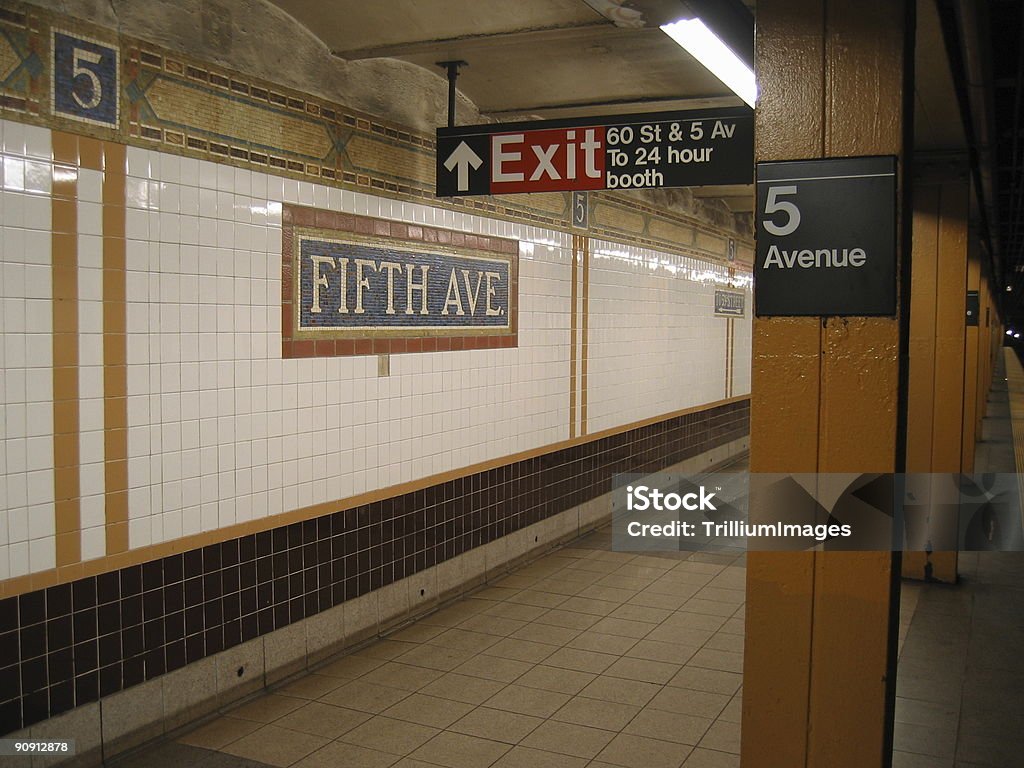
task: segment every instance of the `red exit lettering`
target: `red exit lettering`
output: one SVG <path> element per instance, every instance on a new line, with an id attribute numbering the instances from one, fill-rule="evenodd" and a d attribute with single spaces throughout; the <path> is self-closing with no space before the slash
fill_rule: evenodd
<path id="1" fill-rule="evenodd" d="M 594 127 L 555 129 L 496 134 L 491 137 L 491 176 L 490 193 L 495 194 L 505 193 L 603 189 L 605 173 L 605 127 Z"/>

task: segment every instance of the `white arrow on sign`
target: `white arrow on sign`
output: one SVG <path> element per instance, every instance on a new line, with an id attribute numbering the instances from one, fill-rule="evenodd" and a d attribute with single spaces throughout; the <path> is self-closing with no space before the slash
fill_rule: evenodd
<path id="1" fill-rule="evenodd" d="M 460 192 L 469 190 L 469 167 L 475 170 L 480 167 L 483 161 L 469 146 L 466 142 L 462 141 L 445 161 L 444 166 L 450 173 L 457 165 L 457 188 Z"/>

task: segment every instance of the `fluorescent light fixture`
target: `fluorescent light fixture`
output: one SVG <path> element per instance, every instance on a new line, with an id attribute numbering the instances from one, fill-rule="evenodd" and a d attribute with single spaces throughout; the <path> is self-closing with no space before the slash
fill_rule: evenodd
<path id="1" fill-rule="evenodd" d="M 1006 331 L 1006 335 L 1010 336 L 1011 335 L 1014 333 L 1012 329 Z"/>
<path id="2" fill-rule="evenodd" d="M 756 105 L 757 90 L 754 72 L 699 19 L 680 20 L 660 27 L 669 36 L 733 91 L 752 108 Z"/>
<path id="3" fill-rule="evenodd" d="M 1020 338 L 1020 333 L 1018 332 L 1019 333 L 1014 333 L 1013 338 L 1017 339 Z"/>

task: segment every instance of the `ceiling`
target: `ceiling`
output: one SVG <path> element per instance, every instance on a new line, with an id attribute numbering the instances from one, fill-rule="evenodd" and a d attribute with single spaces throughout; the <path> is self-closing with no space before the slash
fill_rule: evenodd
<path id="1" fill-rule="evenodd" d="M 341 0 L 328 4 L 320 0 L 271 0 L 316 34 L 334 54 L 347 60 L 397 58 L 443 74 L 436 62 L 454 60 L 469 62 L 458 77 L 458 90 L 473 101 L 484 116 L 499 122 L 742 105 L 742 101 L 660 30 L 657 25 L 687 15 L 681 0 L 533 0 L 391 0 L 384 2 Z M 696 196 L 720 198 L 735 212 L 750 212 L 753 207 L 753 186 L 696 187 Z"/>
<path id="2" fill-rule="evenodd" d="M 681 0 L 629 0 L 623 4 L 610 0 L 394 0 L 373 3 L 345 0 L 326 6 L 322 0 L 272 0 L 315 33 L 336 56 L 349 60 L 386 57 L 401 59 L 436 71 L 438 61 L 462 60 L 468 63 L 459 76 L 458 89 L 475 102 L 481 112 L 500 119 L 602 114 L 611 106 L 636 110 L 687 105 L 690 99 L 721 99 L 740 104 L 722 84 L 657 28 L 658 24 L 687 14 Z"/>
<path id="3" fill-rule="evenodd" d="M 484 117 L 498 122 L 742 105 L 738 98 L 657 28 L 659 24 L 689 15 L 684 0 L 392 0 L 374 3 L 363 0 L 270 0 L 316 34 L 335 55 L 346 60 L 393 58 L 408 61 L 444 76 L 436 63 L 451 60 L 467 61 L 458 78 L 458 90 L 474 102 Z M 971 138 L 960 115 L 956 74 L 947 55 L 949 6 L 959 0 L 918 0 L 918 25 L 915 138 L 917 150 L 929 153 L 964 152 Z M 1020 0 L 988 0 L 1001 11 L 995 38 L 1009 54 L 996 53 L 997 67 L 1006 81 L 1019 76 Z M 722 199 L 735 213 L 753 211 L 753 186 L 746 185 L 693 188 L 697 197 Z M 755 0 L 713 0 L 721 6 L 732 5 L 735 12 L 754 11 Z M 1017 235 L 1005 234 L 1024 243 L 1023 225 Z M 1001 113 L 1008 109 L 1005 97 L 996 106 Z M 1024 137 L 1024 124 L 1016 136 Z"/>
<path id="4" fill-rule="evenodd" d="M 994 0 L 988 5 L 991 43 L 987 51 L 991 57 L 992 110 L 994 126 L 995 204 L 999 212 L 996 227 L 1006 282 L 1013 287 L 1013 294 L 1007 296 L 1008 322 L 1019 329 L 1024 322 L 1024 117 L 1021 104 L 1024 92 L 1024 10 L 1019 0 Z"/>

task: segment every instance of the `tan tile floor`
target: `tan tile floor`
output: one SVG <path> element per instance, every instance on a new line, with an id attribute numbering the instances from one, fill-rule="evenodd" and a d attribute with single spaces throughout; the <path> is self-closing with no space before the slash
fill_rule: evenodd
<path id="1" fill-rule="evenodd" d="M 244 704 L 180 737 L 178 742 L 276 766 L 368 768 L 549 768 L 616 766 L 626 768 L 737 768 L 739 761 L 745 568 L 737 556 L 691 553 L 654 556 L 612 552 L 607 528 L 539 559 L 464 599 Z"/>
<path id="2" fill-rule="evenodd" d="M 542 558 L 469 597 L 243 705 L 171 742 L 149 747 L 117 764 L 123 768 L 265 768 L 266 764 L 310 768 L 474 768 L 734 768 L 738 765 L 745 573 L 742 558 L 699 554 L 653 557 L 611 552 L 607 529 Z M 902 768 L 1002 768 L 1022 763 L 1024 726 L 1019 699 L 1024 683 L 1020 653 L 1024 610 L 1024 560 L 1019 553 L 961 554 L 965 588 L 903 583 L 893 765 Z M 1006 386 L 999 369 L 975 463 L 980 471 L 1014 471 Z"/>
<path id="3" fill-rule="evenodd" d="M 1024 662 L 1020 650 L 1024 644 L 1024 559 L 1021 552 L 960 552 L 959 560 L 960 584 L 956 587 L 940 584 L 920 584 L 912 598 L 907 598 L 908 586 L 905 582 L 901 619 L 901 650 L 896 689 L 893 768 L 1006 768 L 1024 765 Z M 975 456 L 975 472 L 1016 472 L 1008 386 L 1000 355 Z M 913 610 L 908 609 L 908 599 L 913 600 Z"/>

